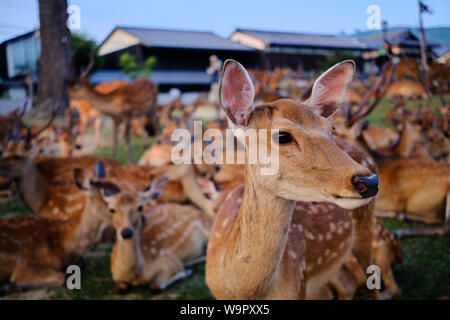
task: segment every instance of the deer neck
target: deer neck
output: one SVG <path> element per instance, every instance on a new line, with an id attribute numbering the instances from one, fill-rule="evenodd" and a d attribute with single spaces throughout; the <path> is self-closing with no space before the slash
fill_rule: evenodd
<path id="1" fill-rule="evenodd" d="M 232 229 L 224 243 L 227 243 L 224 252 L 223 261 L 228 265 L 225 271 L 229 288 L 238 288 L 239 292 L 232 292 L 241 297 L 256 298 L 265 296 L 276 278 L 288 238 L 288 233 L 294 207 L 296 202 L 275 196 L 269 192 L 267 188 L 258 181 L 257 177 L 259 173 L 255 167 L 247 166 L 244 191 L 238 216 Z"/>
<path id="2" fill-rule="evenodd" d="M 116 254 L 115 257 L 115 262 L 113 267 L 115 274 L 126 275 L 125 278 L 132 279 L 138 279 L 141 275 L 143 268 L 143 259 L 141 251 L 140 242 L 140 237 L 139 232 L 135 232 L 132 239 L 122 239 L 118 233 L 116 236 L 116 241 L 114 249 Z"/>
<path id="3" fill-rule="evenodd" d="M 29 159 L 25 166 L 21 176 L 15 179 L 16 184 L 18 193 L 20 197 L 31 211 L 35 213 L 39 213 L 44 207 L 50 197 L 50 186 L 47 180 L 39 171 L 35 163 L 35 159 Z"/>
<path id="4" fill-rule="evenodd" d="M 103 209 L 96 205 L 86 196 L 84 199 L 84 207 L 80 214 L 64 222 L 62 229 L 62 236 L 64 239 L 66 250 L 72 256 L 79 257 L 92 245 L 96 242 L 102 229 L 101 227 L 104 222 L 98 211 Z"/>
<path id="5" fill-rule="evenodd" d="M 398 145 L 396 146 L 395 151 L 398 154 L 405 157 L 409 157 L 411 153 L 414 146 L 418 140 L 419 136 L 411 127 L 407 125 L 401 134 L 400 140 Z"/>

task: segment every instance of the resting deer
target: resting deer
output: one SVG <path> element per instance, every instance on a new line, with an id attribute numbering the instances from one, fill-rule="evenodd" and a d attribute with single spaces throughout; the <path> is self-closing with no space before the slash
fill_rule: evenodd
<path id="1" fill-rule="evenodd" d="M 20 140 L 18 141 L 10 141 L 7 149 L 0 160 L 0 175 L 14 180 L 19 196 L 31 211 L 50 218 L 64 218 L 73 217 L 77 215 L 82 211 L 85 198 L 82 192 L 77 189 L 73 181 L 73 177 L 72 172 L 74 168 L 79 167 L 88 170 L 93 170 L 97 158 L 91 157 L 67 158 L 36 158 L 44 146 L 45 140 L 34 142 L 30 145 L 27 141 Z M 107 165 L 111 165 L 115 163 L 113 160 L 104 160 Z"/>
<path id="2" fill-rule="evenodd" d="M 108 93 L 101 93 L 95 90 L 86 78 L 87 74 L 91 67 L 92 63 L 88 69 L 70 90 L 70 99 L 84 99 L 103 114 L 109 116 L 113 119 L 114 127 L 114 144 L 113 157 L 117 158 L 117 152 L 119 133 L 119 127 L 122 122 L 126 124 L 125 134 L 126 138 L 128 162 L 132 162 L 131 141 L 131 118 L 150 113 L 156 127 L 156 116 L 154 112 L 156 110 L 157 96 L 158 91 L 156 85 L 147 79 L 139 79 L 133 82 Z"/>
<path id="3" fill-rule="evenodd" d="M 163 290 L 176 281 L 190 275 L 192 272 L 183 268 L 199 260 L 204 255 L 211 222 L 209 218 L 193 206 L 170 203 L 146 206 L 160 197 L 167 182 L 167 178 L 163 177 L 154 180 L 152 184 L 140 192 L 136 193 L 121 191 L 119 187 L 110 181 L 107 186 L 100 189 L 107 204 L 116 230 L 116 241 L 111 256 L 111 271 L 118 291 L 122 292 L 128 289 L 130 285 L 149 285 L 150 289 Z"/>
<path id="4" fill-rule="evenodd" d="M 64 269 L 68 265 L 76 263 L 84 253 L 96 240 L 98 236 L 97 232 L 103 221 L 103 217 L 97 213 L 102 211 L 105 205 L 99 192 L 84 201 L 80 214 L 68 219 L 53 219 L 40 216 L 16 217 L 0 219 L 0 282 L 10 282 L 0 288 L 0 294 L 19 289 L 21 290 L 45 286 L 60 286 L 64 284 L 66 273 Z M 79 170 L 74 170 L 75 180 L 79 180 Z"/>
<path id="5" fill-rule="evenodd" d="M 295 201 L 327 201 L 349 209 L 367 205 L 377 193 L 377 177 L 370 171 L 357 163 L 336 145 L 328 118 L 335 113 L 354 74 L 354 62 L 348 61 L 336 65 L 319 77 L 312 90 L 311 99 L 308 105 L 286 99 L 257 107 L 253 107 L 254 93 L 253 85 L 245 69 L 237 61 L 229 60 L 224 63 L 220 87 L 220 100 L 233 126 L 258 129 L 279 129 L 279 134 L 267 139 L 268 150 L 272 142 L 279 145 L 279 171 L 273 175 L 260 175 L 261 164 L 246 164 L 244 186 L 233 190 L 219 211 L 212 230 L 207 253 L 206 280 L 209 287 L 216 297 L 226 299 L 275 298 L 288 299 L 307 298 L 316 292 L 331 279 L 344 262 L 352 247 L 352 231 L 349 211 L 335 206 L 335 218 L 312 227 L 322 227 L 324 232 L 322 242 L 314 241 L 309 248 L 305 243 L 309 234 L 308 230 L 296 226 L 302 223 L 300 213 L 296 209 Z M 337 224 L 349 224 L 349 228 L 342 228 L 340 234 L 333 231 Z M 327 248 L 332 254 L 326 255 Z"/>

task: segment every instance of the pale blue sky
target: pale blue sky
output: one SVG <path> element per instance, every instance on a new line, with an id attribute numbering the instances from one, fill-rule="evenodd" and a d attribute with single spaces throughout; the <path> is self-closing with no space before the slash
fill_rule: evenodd
<path id="1" fill-rule="evenodd" d="M 367 18 L 366 9 L 371 4 L 380 6 L 382 19 L 388 21 L 390 26 L 418 26 L 417 0 L 273 0 L 269 1 L 237 0 L 214 1 L 186 0 L 175 1 L 165 0 L 69 0 L 69 4 L 77 4 L 81 9 L 81 32 L 89 35 L 100 42 L 117 25 L 138 26 L 175 29 L 202 30 L 212 31 L 227 38 L 236 27 L 269 30 L 290 31 L 335 34 L 342 32 L 352 33 L 357 29 L 363 31 L 367 30 L 366 23 Z M 37 0 L 0 0 L 0 42 L 14 36 L 30 30 L 39 25 Z M 450 0 L 426 0 L 434 12 L 433 15 L 426 15 L 424 19 L 425 27 L 438 26 L 450 26 Z"/>

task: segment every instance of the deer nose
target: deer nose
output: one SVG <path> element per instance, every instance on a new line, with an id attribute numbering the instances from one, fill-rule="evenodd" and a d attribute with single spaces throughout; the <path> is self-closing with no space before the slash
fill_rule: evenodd
<path id="1" fill-rule="evenodd" d="M 363 198 L 367 198 L 372 197 L 376 195 L 378 191 L 378 179 L 377 175 L 373 174 L 369 176 L 357 176 L 357 175 L 352 177 L 352 184 L 356 192 L 362 196 Z"/>
<path id="2" fill-rule="evenodd" d="M 133 230 L 129 229 L 131 228 L 126 228 L 121 230 L 121 235 L 123 239 L 128 239 L 132 237 L 133 235 Z"/>

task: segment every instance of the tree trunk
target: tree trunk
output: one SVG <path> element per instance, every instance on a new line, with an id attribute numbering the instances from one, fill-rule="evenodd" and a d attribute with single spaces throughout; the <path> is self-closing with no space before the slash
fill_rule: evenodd
<path id="1" fill-rule="evenodd" d="M 40 29 L 41 47 L 41 54 L 39 62 L 39 74 L 37 106 L 45 110 L 58 106 L 65 108 L 69 105 L 67 81 L 71 75 L 71 71 L 70 62 L 73 54 L 72 49 L 71 34 L 66 24 L 68 16 L 67 13 L 67 0 L 39 0 Z"/>

